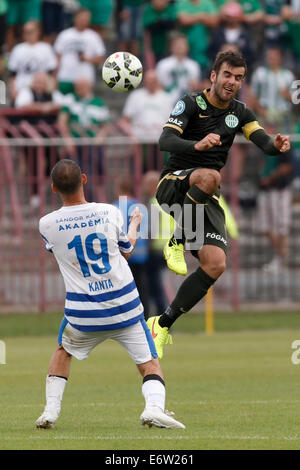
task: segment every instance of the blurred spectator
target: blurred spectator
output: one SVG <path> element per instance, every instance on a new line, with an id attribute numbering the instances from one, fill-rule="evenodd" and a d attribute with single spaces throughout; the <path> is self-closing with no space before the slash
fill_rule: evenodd
<path id="1" fill-rule="evenodd" d="M 140 41 L 142 38 L 142 28 L 143 4 L 143 0 L 118 0 L 115 12 L 116 14 L 116 24 L 117 36 L 119 41 L 118 50 L 123 51 L 128 51 L 137 56 L 140 54 Z"/>
<path id="2" fill-rule="evenodd" d="M 183 32 L 187 37 L 190 48 L 190 55 L 193 60 L 197 61 L 202 68 L 203 72 L 209 65 L 208 50 L 211 31 L 211 28 L 217 27 L 219 23 L 219 17 L 218 10 L 213 0 L 184 0 L 178 3 L 177 10 L 178 20 Z"/>
<path id="3" fill-rule="evenodd" d="M 54 44 L 54 48 L 58 56 L 59 63 L 58 78 L 58 87 L 61 92 L 66 94 L 74 91 L 74 82 L 79 78 L 84 77 L 93 84 L 95 83 L 95 66 L 102 62 L 105 51 L 105 47 L 101 38 L 96 32 L 89 28 L 91 13 L 86 9 L 80 9 L 75 15 L 74 22 L 74 26 L 63 31 L 59 34 Z"/>
<path id="4" fill-rule="evenodd" d="M 14 100 L 18 91 L 22 88 L 30 86 L 33 77 L 35 73 L 40 72 L 54 73 L 57 67 L 57 59 L 51 46 L 47 43 L 40 40 L 40 27 L 38 22 L 31 21 L 24 24 L 23 31 L 24 41 L 13 48 L 9 58 L 8 67 L 10 74 L 10 80 L 9 85 L 11 98 Z"/>
<path id="5" fill-rule="evenodd" d="M 63 95 L 56 90 L 54 90 L 54 81 L 49 75 L 43 72 L 37 72 L 34 76 L 30 87 L 23 87 L 17 94 L 15 102 L 15 107 L 24 110 L 24 112 L 29 111 L 38 111 L 46 114 L 50 112 L 59 110 L 63 103 Z"/>
<path id="6" fill-rule="evenodd" d="M 293 73 L 288 69 L 283 66 L 282 52 L 279 47 L 269 47 L 266 52 L 266 65 L 260 66 L 254 71 L 251 82 L 251 88 L 253 96 L 253 109 L 264 119 L 270 122 L 273 122 L 276 127 L 277 131 L 286 132 L 290 133 L 292 124 L 292 117 L 291 86 L 294 79 Z"/>
<path id="7" fill-rule="evenodd" d="M 188 43 L 185 36 L 177 33 L 171 40 L 170 48 L 171 52 L 170 56 L 158 62 L 156 70 L 160 82 L 164 88 L 170 95 L 174 104 L 175 104 L 177 100 L 192 89 L 200 88 L 201 70 L 197 62 L 188 57 L 189 49 Z"/>
<path id="8" fill-rule="evenodd" d="M 61 109 L 63 96 L 58 92 L 53 90 L 55 82 L 51 76 L 43 72 L 37 72 L 34 76 L 30 87 L 21 88 L 17 95 L 15 102 L 15 107 L 23 111 L 27 121 L 34 125 L 38 124 L 41 119 L 40 113 L 43 113 L 42 120 L 50 125 L 54 123 L 56 119 L 56 113 L 52 113 Z M 33 210 L 39 207 L 40 201 L 37 182 L 38 176 L 38 155 L 39 151 L 35 148 L 30 149 L 25 148 L 25 153 L 28 170 L 30 177 L 31 189 L 30 206 Z M 51 167 L 55 163 L 53 160 L 53 154 L 57 160 L 57 153 L 56 148 L 51 152 L 50 146 L 45 146 L 45 173 L 49 177 Z M 51 164 L 52 157 L 52 165 Z"/>
<path id="9" fill-rule="evenodd" d="M 6 41 L 6 24 L 7 4 L 7 0 L 0 0 L 0 76 L 2 76 L 4 71 L 4 61 L 3 56 L 5 51 Z"/>
<path id="10" fill-rule="evenodd" d="M 155 70 L 147 70 L 144 75 L 144 87 L 138 89 L 131 92 L 126 101 L 123 111 L 123 115 L 121 123 L 130 133 L 142 139 L 147 139 L 157 141 L 161 133 L 162 128 L 168 118 L 173 106 L 172 100 L 169 94 L 162 89 Z"/>
<path id="11" fill-rule="evenodd" d="M 287 35 L 290 49 L 293 55 L 293 59 L 295 64 L 295 71 L 297 74 L 297 78 L 300 78 L 300 22 L 300 4 L 298 0 L 286 0 L 281 10 L 281 14 L 283 18 L 286 22 L 287 28 Z"/>
<path id="12" fill-rule="evenodd" d="M 259 231 L 267 236 L 271 244 L 272 252 L 272 258 L 270 262 L 264 266 L 264 270 L 279 272 L 282 267 L 287 264 L 288 258 L 288 253 L 289 231 L 291 219 L 292 201 L 292 196 L 291 183 L 293 179 L 293 170 L 290 152 L 277 156 L 264 156 L 264 164 L 262 169 L 260 182 L 261 188 L 258 199 L 258 214 L 257 227 L 259 227 Z"/>
<path id="13" fill-rule="evenodd" d="M 42 0 L 42 17 L 43 35 L 43 39 L 48 42 L 52 44 L 54 42 L 56 35 L 64 29 L 65 29 L 65 18 L 63 0 Z"/>
<path id="14" fill-rule="evenodd" d="M 209 49 L 210 57 L 214 58 L 221 49 L 223 44 L 228 44 L 236 46 L 243 55 L 247 63 L 248 73 L 253 63 L 254 56 L 251 44 L 253 43 L 251 36 L 243 25 L 242 21 L 243 15 L 243 11 L 242 6 L 237 2 L 231 1 L 223 5 L 220 11 L 221 17 L 221 26 L 212 32 L 211 41 Z"/>
<path id="15" fill-rule="evenodd" d="M 73 20 L 75 13 L 79 10 L 81 6 L 80 5 L 79 0 L 61 0 L 63 7 L 63 29 L 67 29 L 73 25 Z"/>
<path id="16" fill-rule="evenodd" d="M 159 315 L 164 312 L 168 304 L 163 281 L 163 273 L 166 269 L 166 264 L 163 255 L 163 249 L 166 243 L 173 231 L 174 227 L 174 221 L 168 214 L 162 211 L 155 197 L 160 175 L 160 172 L 154 171 L 150 171 L 144 174 L 143 183 L 143 191 L 147 202 L 149 215 L 151 218 L 151 225 L 149 222 L 149 259 L 147 265 L 147 271 L 150 301 L 154 303 L 155 309 L 155 314 Z"/>
<path id="17" fill-rule="evenodd" d="M 252 46 L 257 60 L 260 60 L 262 53 L 264 49 L 264 9 L 261 0 L 239 0 L 243 10 L 243 22 L 247 28 L 252 40 Z M 217 0 L 217 3 L 220 9 L 227 1 L 226 0 Z"/>
<path id="18" fill-rule="evenodd" d="M 109 111 L 100 97 L 95 97 L 93 93 L 93 85 L 85 78 L 79 78 L 74 85 L 75 93 L 72 98 L 68 97 L 68 104 L 62 107 L 59 117 L 58 123 L 62 136 L 67 139 L 67 145 L 66 149 L 69 156 L 76 156 L 76 150 L 71 141 L 71 137 L 81 137 L 85 135 L 97 138 L 97 144 L 102 143 L 108 131 Z"/>
<path id="19" fill-rule="evenodd" d="M 148 237 L 148 225 L 147 214 L 140 201 L 137 200 L 134 196 L 134 188 L 130 177 L 123 177 L 118 184 L 118 200 L 113 203 L 114 205 L 118 206 L 123 216 L 124 224 L 124 232 L 127 233 L 131 215 L 137 205 L 144 216 L 138 233 L 139 235 L 134 252 L 130 257 L 128 263 L 131 269 L 144 309 L 144 315 L 146 320 L 148 319 L 150 311 L 149 310 L 149 284 L 147 276 L 147 264 L 149 260 Z"/>
<path id="20" fill-rule="evenodd" d="M 91 24 L 93 29 L 102 35 L 105 29 L 108 25 L 110 21 L 113 7 L 113 0 L 103 0 L 99 1 L 93 0 L 79 0 L 81 7 L 88 9 L 91 13 Z"/>
<path id="21" fill-rule="evenodd" d="M 108 119 L 109 121 L 109 111 L 100 97 L 94 97 L 92 83 L 85 78 L 80 78 L 75 83 L 75 93 L 72 99 L 65 105 L 62 108 L 58 118 L 58 126 L 62 136 L 65 138 L 65 150 L 68 157 L 76 158 L 83 171 L 89 176 L 92 183 L 88 197 L 91 201 L 93 198 L 93 189 L 98 182 L 98 177 L 103 173 L 102 169 L 103 159 L 102 150 L 101 146 L 109 130 Z M 81 137 L 91 137 L 95 138 L 95 145 L 76 145 L 76 138 Z"/>
<path id="22" fill-rule="evenodd" d="M 267 46 L 274 45 L 282 44 L 285 39 L 286 27 L 284 20 L 281 14 L 282 7 L 285 3 L 285 0 L 264 0 L 265 16 L 264 15 L 265 31 L 264 38 Z"/>
<path id="23" fill-rule="evenodd" d="M 7 16 L 7 34 L 6 39 L 8 52 L 9 50 L 10 52 L 17 41 L 17 27 L 21 26 L 30 21 L 40 21 L 41 17 L 41 0 L 7 0 L 8 5 Z"/>
<path id="24" fill-rule="evenodd" d="M 145 31 L 150 33 L 151 37 L 151 48 L 157 61 L 161 59 L 167 55 L 168 37 L 168 33 L 173 29 L 175 29 L 176 21 L 176 4 L 170 4 L 169 0 L 151 0 L 151 2 L 146 5 L 143 15 L 143 24 Z"/>
<path id="25" fill-rule="evenodd" d="M 264 9 L 260 0 L 239 0 L 240 5 L 241 4 L 243 11 L 243 22 L 249 25 L 254 24 L 258 22 L 260 22 L 264 20 Z M 216 2 L 219 8 L 221 8 L 226 2 L 227 4 L 227 0 L 216 0 Z"/>

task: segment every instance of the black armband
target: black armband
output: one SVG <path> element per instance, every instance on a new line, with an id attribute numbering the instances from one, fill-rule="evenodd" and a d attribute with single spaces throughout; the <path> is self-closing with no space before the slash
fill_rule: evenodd
<path id="1" fill-rule="evenodd" d="M 265 154 L 270 155 L 278 155 L 282 153 L 274 146 L 273 139 L 263 130 L 265 129 L 259 129 L 255 131 L 250 135 L 250 140 L 262 150 Z"/>
<path id="2" fill-rule="evenodd" d="M 159 140 L 159 144 L 160 150 L 178 154 L 184 153 L 187 151 L 194 150 L 194 146 L 197 141 L 186 140 L 180 137 L 179 131 L 166 127 L 163 131 L 161 135 Z"/>

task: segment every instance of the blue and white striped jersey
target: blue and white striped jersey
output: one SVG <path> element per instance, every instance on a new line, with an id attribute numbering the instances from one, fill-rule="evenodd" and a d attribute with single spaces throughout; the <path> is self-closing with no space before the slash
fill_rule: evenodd
<path id="1" fill-rule="evenodd" d="M 131 252 L 133 248 L 126 235 L 122 230 L 123 220 L 120 210 L 112 205 L 101 203 L 89 203 L 75 206 L 64 206 L 40 219 L 39 228 L 47 250 L 52 251 L 57 261 L 64 280 L 66 290 L 65 317 L 72 326 L 83 331 L 98 331 L 122 328 L 132 325 L 143 318 L 143 307 L 130 269 L 127 262 L 120 252 Z"/>

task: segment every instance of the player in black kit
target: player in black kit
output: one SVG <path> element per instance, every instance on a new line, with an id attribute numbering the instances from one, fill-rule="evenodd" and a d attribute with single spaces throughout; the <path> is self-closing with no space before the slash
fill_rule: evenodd
<path id="1" fill-rule="evenodd" d="M 164 210 L 176 217 L 177 227 L 173 236 L 164 249 L 164 254 L 169 268 L 178 274 L 187 275 L 187 269 L 184 257 L 184 246 L 190 235 L 197 234 L 193 244 L 192 254 L 198 258 L 201 266 L 185 280 L 180 287 L 173 302 L 161 316 L 151 317 L 147 322 L 152 332 L 159 358 L 163 356 L 163 347 L 171 340 L 168 330 L 178 317 L 192 308 L 207 292 L 209 288 L 226 269 L 226 250 L 227 242 L 224 213 L 218 202 L 221 181 L 220 170 L 225 164 L 235 136 L 239 132 L 255 144 L 267 155 L 277 155 L 290 149 L 289 137 L 277 134 L 274 141 L 258 123 L 254 114 L 246 105 L 235 98 L 242 85 L 246 72 L 246 64 L 242 55 L 229 51 L 217 55 L 210 78 L 212 87 L 199 93 L 190 93 L 177 102 L 168 121 L 165 125 L 159 141 L 160 149 L 171 153 L 168 163 L 163 169 L 157 191 L 157 200 Z M 182 208 L 181 213 L 174 214 L 174 203 Z M 195 244 L 200 233 L 202 241 L 201 247 Z M 200 218 L 203 223 L 197 225 Z M 199 215 L 202 209 L 202 219 Z"/>

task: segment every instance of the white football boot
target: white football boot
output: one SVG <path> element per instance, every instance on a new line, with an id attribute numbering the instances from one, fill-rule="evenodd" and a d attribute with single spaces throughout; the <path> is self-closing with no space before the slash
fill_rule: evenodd
<path id="1" fill-rule="evenodd" d="M 58 418 L 60 414 L 60 409 L 56 408 L 48 408 L 46 407 L 42 415 L 37 419 L 35 424 L 37 428 L 49 429 L 53 428 L 54 425 Z"/>
<path id="2" fill-rule="evenodd" d="M 171 417 L 172 412 L 163 412 L 160 408 L 156 407 L 151 407 L 153 408 L 148 408 L 144 410 L 140 417 L 141 423 L 143 425 L 147 425 L 150 427 L 153 425 L 160 428 L 178 428 L 185 429 L 185 426 L 183 424 Z"/>

